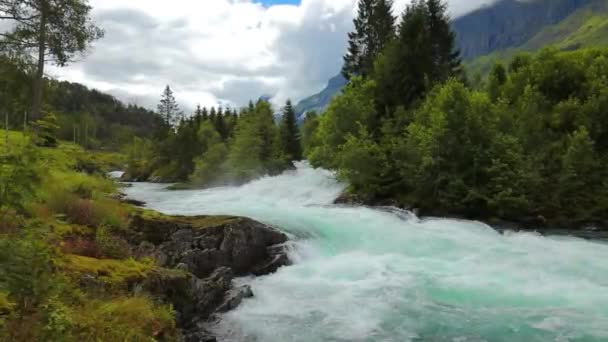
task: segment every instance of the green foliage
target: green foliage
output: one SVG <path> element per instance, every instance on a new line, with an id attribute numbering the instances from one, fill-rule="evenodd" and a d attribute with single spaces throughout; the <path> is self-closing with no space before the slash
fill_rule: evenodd
<path id="1" fill-rule="evenodd" d="M 348 34 L 348 49 L 344 59 L 344 64 L 342 73 L 347 80 L 355 76 L 367 77 L 371 74 L 374 66 L 374 61 L 378 55 L 395 36 L 395 18 L 392 13 L 393 0 L 360 0 L 358 4 L 358 11 L 357 16 L 354 20 L 354 31 Z"/>
<path id="2" fill-rule="evenodd" d="M 120 237 L 112 233 L 112 231 L 109 227 L 104 225 L 100 225 L 96 230 L 95 241 L 96 245 L 99 249 L 102 256 L 107 258 L 118 259 L 125 259 L 129 257 L 131 253 L 129 245 L 127 241 Z"/>
<path id="3" fill-rule="evenodd" d="M 54 115 L 53 125 L 59 126 L 51 134 L 52 138 L 72 142 L 89 149 L 117 150 L 123 145 L 132 141 L 134 136 L 148 139 L 158 132 L 162 124 L 162 120 L 159 116 L 148 110 L 134 105 L 125 105 L 114 97 L 86 87 L 80 84 L 54 80 L 46 79 L 43 85 L 45 94 L 43 105 L 45 111 Z M 4 99 L 0 105 L 0 110 L 2 114 L 2 126 L 4 126 L 4 115 L 8 113 L 8 120 L 9 128 L 16 130 L 29 129 L 33 118 L 30 110 L 32 95 L 32 73 L 27 63 L 19 60 L 0 56 L 0 83 L 7 86 L 0 87 L 0 97 Z"/>
<path id="4" fill-rule="evenodd" d="M 40 146 L 47 147 L 56 147 L 58 142 L 57 140 L 56 133 L 59 127 L 57 124 L 57 117 L 53 114 L 48 114 L 35 122 L 37 137 L 37 142 Z"/>
<path id="5" fill-rule="evenodd" d="M 451 30 L 445 2 L 438 0 L 417 0 L 408 5 L 402 16 L 395 41 L 391 42 L 376 61 L 373 76 L 377 84 L 377 92 L 376 99 L 380 112 L 383 117 L 389 116 L 400 106 L 408 108 L 417 101 L 436 84 L 443 82 L 451 77 L 458 77 L 462 75 L 461 63 L 458 52 L 455 47 L 455 35 Z"/>
<path id="6" fill-rule="evenodd" d="M 228 154 L 228 150 L 220 135 L 209 122 L 204 122 L 201 126 L 199 132 L 205 151 L 203 155 L 195 159 L 195 167 L 194 171 L 190 176 L 190 183 L 196 186 L 208 186 L 222 181 L 223 171 L 221 167 Z"/>
<path id="7" fill-rule="evenodd" d="M 281 142 L 284 155 L 288 158 L 290 162 L 302 160 L 302 146 L 301 139 L 297 125 L 295 113 L 294 109 L 290 100 L 288 100 L 283 110 L 283 117 L 281 123 L 280 130 Z"/>
<path id="8" fill-rule="evenodd" d="M 339 176 L 344 179 L 349 181 L 352 190 L 362 194 L 368 195 L 380 192 L 379 186 L 382 182 L 386 161 L 386 155 L 379 144 L 374 141 L 371 136 L 363 126 L 359 126 L 359 131 L 356 136 L 351 134 L 348 135 L 345 143 L 340 146 L 339 155 Z"/>
<path id="9" fill-rule="evenodd" d="M 319 125 L 319 116 L 316 112 L 312 111 L 307 113 L 303 124 L 301 128 L 301 136 L 303 151 L 304 156 L 308 157 L 311 152 L 319 143 L 316 138 L 316 131 Z"/>
<path id="10" fill-rule="evenodd" d="M 157 108 L 158 113 L 163 119 L 166 126 L 172 127 L 176 126 L 180 123 L 182 114 L 175 98 L 172 90 L 168 84 L 162 93 L 160 102 Z"/>
<path id="11" fill-rule="evenodd" d="M 238 113 L 234 110 L 219 108 L 197 108 L 193 116 L 183 120 L 173 129 L 168 129 L 162 137 L 155 142 L 141 139 L 134 139 L 132 144 L 125 148 L 128 162 L 125 178 L 132 180 L 148 180 L 180 183 L 172 188 L 204 187 L 246 182 L 263 175 L 279 173 L 291 166 L 291 161 L 302 159 L 302 147 L 292 107 L 288 112 L 287 119 L 277 126 L 271 105 L 263 100 Z"/>
<path id="12" fill-rule="evenodd" d="M 69 341 L 155 341 L 159 340 L 178 341 L 178 334 L 175 324 L 175 312 L 171 307 L 157 304 L 147 297 L 131 297 L 129 298 L 119 298 L 109 302 L 96 301 L 79 311 L 80 318 L 73 336 Z"/>
<path id="13" fill-rule="evenodd" d="M 29 139 L 19 135 L 10 134 L 8 140 L 8 147 L 5 139 L 1 139 L 0 148 L 0 220 L 4 220 L 5 211 L 11 208 L 22 210 L 27 199 L 32 197 L 40 180 L 38 166 L 37 162 L 39 157 L 37 152 L 30 142 Z"/>
<path id="14" fill-rule="evenodd" d="M 253 110 L 249 111 L 240 118 L 226 163 L 226 169 L 233 181 L 238 182 L 244 182 L 265 174 L 275 174 L 280 172 L 287 167 L 287 163 L 282 153 L 282 149 L 279 129 L 275 123 L 272 110 L 270 104 L 264 101 L 259 101 L 255 106 Z"/>
<path id="15" fill-rule="evenodd" d="M 8 292 L 10 296 L 17 304 L 17 309 L 23 312 L 27 312 L 33 307 L 41 304 L 59 283 L 54 281 L 53 269 L 55 252 L 48 244 L 42 231 L 38 229 L 30 229 L 21 232 L 16 235 L 0 235 L 0 290 Z"/>
<path id="16" fill-rule="evenodd" d="M 357 137 L 362 125 L 368 132 L 377 125 L 377 115 L 375 102 L 373 97 L 376 91 L 376 87 L 373 81 L 365 80 L 359 77 L 355 77 L 351 81 L 342 94 L 334 99 L 330 104 L 325 114 L 319 120 L 319 126 L 315 134 L 315 138 L 319 145 L 311 149 L 308 155 L 309 159 L 314 166 L 322 166 L 328 168 L 334 168 L 338 167 L 338 159 L 337 154 L 341 145 L 344 144 L 350 135 Z"/>
<path id="17" fill-rule="evenodd" d="M 380 86 L 354 79 L 344 93 L 332 102 L 326 115 L 309 127 L 314 133 L 307 133 L 307 154 L 314 165 L 333 169 L 352 186 L 350 190 L 362 198 L 372 201 L 393 199 L 405 206 L 418 208 L 424 213 L 438 215 L 456 215 L 475 218 L 499 218 L 546 224 L 563 225 L 606 224 L 608 220 L 608 183 L 604 181 L 608 149 L 608 136 L 605 123 L 608 110 L 608 50 L 593 49 L 564 52 L 553 49 L 546 49 L 535 55 L 519 55 L 509 65 L 508 69 L 497 63 L 483 88 L 472 90 L 457 79 L 451 79 L 434 87 L 420 102 L 388 111 L 390 115 L 381 119 L 381 129 L 376 129 L 375 100 Z M 384 55 L 377 60 L 378 71 L 383 69 Z M 411 23 L 417 14 L 410 9 Z M 363 91 L 368 86 L 373 91 Z"/>

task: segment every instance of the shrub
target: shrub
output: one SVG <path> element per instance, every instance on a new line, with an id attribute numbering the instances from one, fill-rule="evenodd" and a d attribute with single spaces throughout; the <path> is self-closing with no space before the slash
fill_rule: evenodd
<path id="1" fill-rule="evenodd" d="M 83 341 L 152 341 L 156 340 L 177 341 L 178 335 L 175 323 L 175 313 L 172 307 L 156 304 L 150 298 L 139 297 L 118 298 L 109 302 L 93 301 L 81 309 L 78 313 L 79 319 L 76 324 L 77 336 Z"/>
<path id="2" fill-rule="evenodd" d="M 104 257 L 116 259 L 124 259 L 128 258 L 131 254 L 130 247 L 127 241 L 117 236 L 112 235 L 110 230 L 105 226 L 103 225 L 99 227 L 98 226 L 96 234 L 95 241 L 100 253 L 99 257 Z"/>

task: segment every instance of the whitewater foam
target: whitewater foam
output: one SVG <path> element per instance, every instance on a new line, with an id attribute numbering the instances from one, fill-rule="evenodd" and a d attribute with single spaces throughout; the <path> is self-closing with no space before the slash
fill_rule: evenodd
<path id="1" fill-rule="evenodd" d="M 137 184 L 126 190 L 130 197 L 145 201 L 152 208 L 168 214 L 192 215 L 211 214 L 243 215 L 279 227 L 294 237 L 296 247 L 289 253 L 295 264 L 269 276 L 243 280 L 251 284 L 256 296 L 225 316 L 216 329 L 228 341 L 399 341 L 608 341 L 608 245 L 569 237 L 545 237 L 532 233 L 499 233 L 482 223 L 447 219 L 420 220 L 409 212 L 361 207 L 332 206 L 332 202 L 345 188 L 330 171 L 312 169 L 302 162 L 297 169 L 276 177 L 265 177 L 244 186 L 191 191 L 166 191 L 161 184 Z"/>

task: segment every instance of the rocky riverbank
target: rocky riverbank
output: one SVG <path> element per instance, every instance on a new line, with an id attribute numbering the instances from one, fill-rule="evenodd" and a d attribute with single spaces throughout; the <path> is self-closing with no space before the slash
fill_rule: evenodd
<path id="1" fill-rule="evenodd" d="M 526 231 L 537 232 L 546 236 L 553 235 L 572 236 L 590 240 L 599 240 L 608 241 L 608 230 L 597 224 L 592 222 L 567 222 L 548 219 L 541 215 L 533 215 L 517 218 L 502 219 L 493 217 L 485 217 L 481 216 L 473 217 L 468 217 L 456 215 L 452 215 L 438 210 L 434 212 L 430 211 L 424 211 L 414 208 L 403 206 L 399 201 L 390 199 L 380 200 L 362 197 L 348 192 L 343 192 L 334 202 L 334 204 L 353 206 L 365 206 L 377 208 L 395 208 L 409 211 L 422 219 L 430 217 L 447 217 L 456 219 L 477 220 L 486 223 L 501 234 L 507 231 Z"/>
<path id="2" fill-rule="evenodd" d="M 216 216 L 182 217 L 166 216 L 148 211 L 143 211 L 133 218 L 127 239 L 134 249 L 134 255 L 140 258 L 147 257 L 153 258 L 161 268 L 170 271 L 162 272 L 154 272 L 137 286 L 157 296 L 165 302 L 172 303 L 177 313 L 177 324 L 182 329 L 185 342 L 206 341 L 214 341 L 217 339 L 207 331 L 207 325 L 216 319 L 216 315 L 236 308 L 244 298 L 255 296 L 249 286 L 233 287 L 233 279 L 238 276 L 270 274 L 289 263 L 286 251 L 287 236 L 273 228 L 247 218 Z"/>

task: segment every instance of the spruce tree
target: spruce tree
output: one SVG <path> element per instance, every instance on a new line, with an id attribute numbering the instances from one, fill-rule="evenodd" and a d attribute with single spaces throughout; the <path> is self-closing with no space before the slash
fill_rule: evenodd
<path id="1" fill-rule="evenodd" d="M 207 121 L 209 118 L 209 113 L 207 108 L 205 107 L 203 107 L 201 115 L 202 115 L 202 119 L 203 121 Z"/>
<path id="2" fill-rule="evenodd" d="M 172 126 L 176 126 L 179 122 L 182 115 L 180 111 L 179 107 L 171 89 L 168 84 L 165 89 L 161 95 L 161 99 L 159 104 L 157 108 L 159 114 L 162 118 L 166 125 Z"/>
<path id="3" fill-rule="evenodd" d="M 284 153 L 290 162 L 302 160 L 302 148 L 299 134 L 299 130 L 297 125 L 295 111 L 290 100 L 288 100 L 283 110 L 283 115 L 280 128 L 282 148 Z"/>
<path id="4" fill-rule="evenodd" d="M 210 109 L 209 116 L 209 120 L 214 126 L 216 121 L 217 113 L 215 107 L 211 107 Z"/>
<path id="5" fill-rule="evenodd" d="M 455 36 L 450 27 L 449 17 L 447 15 L 445 2 L 441 0 L 414 0 L 406 9 L 403 14 L 396 39 L 379 58 L 375 66 L 374 75 L 378 88 L 378 95 L 377 102 L 380 113 L 390 114 L 400 106 L 408 108 L 417 101 L 434 86 L 452 77 L 458 77 L 462 76 L 461 62 L 458 51 L 455 47 Z"/>
<path id="6" fill-rule="evenodd" d="M 194 112 L 194 117 L 193 115 L 194 123 L 196 126 L 197 128 L 201 124 L 203 120 L 202 117 L 202 108 L 199 103 Z"/>
<path id="7" fill-rule="evenodd" d="M 224 110 L 220 107 L 218 110 L 218 112 L 214 123 L 215 125 L 216 130 L 221 137 L 223 141 L 227 140 L 228 136 L 228 131 L 225 119 Z"/>
<path id="8" fill-rule="evenodd" d="M 433 69 L 430 77 L 432 80 L 443 81 L 450 77 L 461 76 L 462 72 L 460 53 L 456 46 L 456 34 L 451 30 L 450 19 L 447 13 L 447 3 L 443 0 L 427 0 L 426 5 L 428 13 L 428 26 L 430 42 L 430 51 L 433 57 Z"/>
<path id="9" fill-rule="evenodd" d="M 393 38 L 395 34 L 395 19 L 392 13 L 393 0 L 359 0 L 358 13 L 354 21 L 355 30 L 348 34 L 349 40 L 347 53 L 344 57 L 344 65 L 342 71 L 343 75 L 348 79 L 357 75 L 365 77 L 371 74 L 374 64 L 376 58 Z"/>

